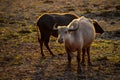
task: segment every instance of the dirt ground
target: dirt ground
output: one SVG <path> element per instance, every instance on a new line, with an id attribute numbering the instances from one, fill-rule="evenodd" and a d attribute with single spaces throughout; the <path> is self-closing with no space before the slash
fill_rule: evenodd
<path id="1" fill-rule="evenodd" d="M 120 0 L 0 0 L 0 80 L 119 80 L 120 78 Z M 41 57 L 39 45 L 37 38 L 36 24 L 38 17 L 45 13 L 74 13 L 80 16 L 85 16 L 89 18 L 96 19 L 105 31 L 102 35 L 98 34 L 95 40 L 92 45 L 91 50 L 91 60 L 93 64 L 92 66 L 82 66 L 82 73 L 78 75 L 77 70 L 76 54 L 75 52 L 72 58 L 72 66 L 71 71 L 68 70 L 67 63 L 67 55 L 64 49 L 64 45 L 59 45 L 61 44 L 56 43 L 56 38 L 52 37 L 51 37 L 49 46 L 56 56 L 57 57 L 51 57 L 51 56 L 45 47 L 44 48 L 44 54 L 47 56 L 44 59 Z"/>

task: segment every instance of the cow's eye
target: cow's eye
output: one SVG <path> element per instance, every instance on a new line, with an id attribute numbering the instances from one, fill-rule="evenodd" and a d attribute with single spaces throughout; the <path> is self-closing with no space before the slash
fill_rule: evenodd
<path id="1" fill-rule="evenodd" d="M 65 34 L 67 34 L 67 31 L 65 31 Z"/>
<path id="2" fill-rule="evenodd" d="M 60 33 L 59 29 L 58 32 L 59 33 Z"/>

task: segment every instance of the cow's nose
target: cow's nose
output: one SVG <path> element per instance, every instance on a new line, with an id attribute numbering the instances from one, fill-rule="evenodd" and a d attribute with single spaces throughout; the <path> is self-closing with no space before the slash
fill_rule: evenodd
<path id="1" fill-rule="evenodd" d="M 62 39 L 58 39 L 58 41 L 60 44 L 63 43 L 63 39 L 61 38 Z"/>

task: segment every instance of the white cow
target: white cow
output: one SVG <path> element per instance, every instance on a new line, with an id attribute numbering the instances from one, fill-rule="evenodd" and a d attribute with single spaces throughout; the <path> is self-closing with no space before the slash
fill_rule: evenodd
<path id="1" fill-rule="evenodd" d="M 88 62 L 89 66 L 91 64 L 90 59 L 90 47 L 95 38 L 95 31 L 93 23 L 90 19 L 86 18 L 83 16 L 79 18 L 78 19 L 74 19 L 68 26 L 60 26 L 56 29 L 58 29 L 58 34 L 59 34 L 58 38 L 58 42 L 60 43 L 64 43 L 65 45 L 65 49 L 68 55 L 68 65 L 71 66 L 71 56 L 72 52 L 73 52 L 77 51 L 77 55 L 78 67 L 78 72 L 80 72 L 81 71 L 80 66 L 80 61 L 81 57 L 80 56 L 82 51 L 83 53 L 82 58 L 82 62 L 84 65 L 84 61 L 85 53 L 87 50 Z"/>

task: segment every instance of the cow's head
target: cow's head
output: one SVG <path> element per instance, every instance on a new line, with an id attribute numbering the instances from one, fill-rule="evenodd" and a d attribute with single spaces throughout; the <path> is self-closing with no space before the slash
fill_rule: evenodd
<path id="1" fill-rule="evenodd" d="M 93 20 L 92 19 L 93 23 L 96 33 L 100 33 L 100 34 L 104 33 L 104 31 L 101 27 L 96 20 Z"/>
<path id="2" fill-rule="evenodd" d="M 69 32 L 74 31 L 76 31 L 78 28 L 79 27 L 73 28 L 72 29 L 67 27 L 68 26 L 58 26 L 57 31 L 58 29 L 58 39 L 57 39 L 59 43 L 63 43 L 68 36 L 69 38 Z"/>

